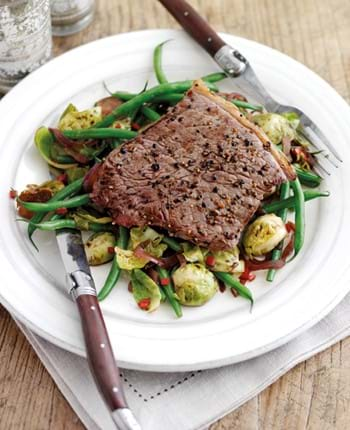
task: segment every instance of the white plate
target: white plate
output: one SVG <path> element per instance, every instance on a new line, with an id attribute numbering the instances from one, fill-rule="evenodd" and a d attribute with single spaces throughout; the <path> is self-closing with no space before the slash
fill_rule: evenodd
<path id="1" fill-rule="evenodd" d="M 113 346 L 120 365 L 128 368 L 161 371 L 210 368 L 251 358 L 283 344 L 325 316 L 348 293 L 349 285 L 343 281 L 349 266 L 347 250 L 350 242 L 349 209 L 350 160 L 347 146 L 350 140 L 350 110 L 344 100 L 325 82 L 304 66 L 277 51 L 244 39 L 223 35 L 227 41 L 241 50 L 251 61 L 264 85 L 280 101 L 298 106 L 317 122 L 345 159 L 342 168 L 324 182 L 323 188 L 331 191 L 330 198 L 307 203 L 307 242 L 300 256 L 279 273 L 274 284 L 270 285 L 261 277 L 251 285 L 256 301 L 253 312 L 249 312 L 249 303 L 240 298 L 234 300 L 230 293 L 218 294 L 205 307 L 185 309 L 182 320 L 175 319 L 170 307 L 166 305 L 153 314 L 140 312 L 126 288 L 126 282 L 121 282 L 102 306 Z M 39 255 L 26 239 L 25 226 L 14 221 L 16 217 L 13 202 L 8 200 L 8 191 L 12 186 L 20 190 L 26 183 L 37 183 L 47 178 L 47 168 L 33 146 L 33 131 L 42 124 L 54 124 L 65 106 L 71 101 L 81 108 L 89 107 L 97 99 L 105 95 L 102 80 L 112 89 L 139 91 L 152 75 L 152 50 L 161 40 L 174 39 L 166 46 L 164 58 L 165 70 L 171 80 L 192 78 L 218 70 L 212 60 L 181 31 L 152 30 L 120 35 L 97 41 L 69 52 L 52 61 L 28 77 L 1 101 L 0 176 L 2 203 L 0 210 L 1 228 L 0 237 L 1 301 L 14 315 L 43 337 L 67 350 L 85 355 L 77 310 L 64 289 L 64 272 L 53 234 L 40 232 L 35 237 L 40 249 Z M 108 268 L 102 267 L 93 271 L 99 289 Z M 226 82 L 224 89 L 233 88 Z"/>

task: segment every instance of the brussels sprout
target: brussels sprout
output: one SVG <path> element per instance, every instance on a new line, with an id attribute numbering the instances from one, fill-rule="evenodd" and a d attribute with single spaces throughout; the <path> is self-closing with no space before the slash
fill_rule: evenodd
<path id="1" fill-rule="evenodd" d="M 89 167 L 76 167 L 68 169 L 67 168 L 66 172 L 68 180 L 68 183 L 71 183 L 80 178 L 84 177 L 89 170 Z"/>
<path id="2" fill-rule="evenodd" d="M 296 138 L 296 131 L 288 120 L 288 119 L 278 114 L 272 113 L 256 114 L 252 118 L 255 123 L 262 128 L 272 143 L 276 145 L 280 143 L 285 136 L 293 140 Z"/>
<path id="3" fill-rule="evenodd" d="M 45 127 L 41 127 L 36 131 L 34 139 L 35 145 L 43 159 L 50 165 L 58 169 L 63 169 L 63 170 L 75 167 L 77 167 L 77 163 L 61 163 L 56 161 L 52 159 L 51 151 L 54 144 L 54 139 L 52 135 L 49 130 Z"/>
<path id="4" fill-rule="evenodd" d="M 161 242 L 164 236 L 160 234 L 151 228 L 147 226 L 145 227 L 135 227 L 130 230 L 130 240 L 128 248 L 132 250 L 136 250 L 137 246 L 144 243 L 145 244 L 144 248 L 145 252 L 157 258 L 161 257 L 165 250 L 167 249 L 167 245 Z"/>
<path id="5" fill-rule="evenodd" d="M 64 183 L 58 180 L 49 180 L 39 185 L 39 188 L 47 188 L 51 190 L 53 195 L 65 187 Z"/>
<path id="6" fill-rule="evenodd" d="M 78 217 L 88 221 L 89 222 L 91 222 L 101 224 L 108 224 L 112 222 L 112 218 L 106 216 L 102 216 L 98 217 L 91 214 L 86 210 L 81 208 L 78 208 L 75 213 Z"/>
<path id="7" fill-rule="evenodd" d="M 243 244 L 246 254 L 250 257 L 260 256 L 269 252 L 277 246 L 287 235 L 287 231 L 281 218 L 280 218 L 274 214 L 267 214 L 257 218 L 253 223 L 248 226 L 243 237 Z"/>
<path id="8" fill-rule="evenodd" d="M 204 259 L 206 255 L 207 255 L 209 251 L 196 245 L 193 245 L 187 242 L 183 242 L 185 243 L 181 243 L 181 245 L 183 249 L 183 254 L 187 262 L 189 262 L 196 263 L 194 262 L 204 263 Z"/>
<path id="9" fill-rule="evenodd" d="M 216 271 L 231 273 L 236 272 L 236 269 L 239 264 L 239 250 L 237 246 L 231 250 L 227 251 L 221 251 L 211 252 L 215 260 L 215 264 L 211 268 L 211 270 Z"/>
<path id="10" fill-rule="evenodd" d="M 93 126 L 97 123 L 102 120 L 101 107 L 96 107 L 82 111 L 78 111 L 74 105 L 70 104 L 63 113 L 59 121 L 58 128 L 61 130 L 73 130 L 80 129 L 89 128 Z"/>
<path id="11" fill-rule="evenodd" d="M 141 270 L 136 269 L 131 272 L 131 276 L 132 290 L 133 296 L 136 302 L 141 309 L 146 311 L 151 312 L 158 308 L 160 304 L 161 300 L 161 295 L 160 290 L 157 284 L 146 274 Z"/>
<path id="12" fill-rule="evenodd" d="M 100 233 L 96 233 L 90 236 L 87 241 L 85 245 L 85 249 L 88 261 L 90 266 L 95 266 L 103 264 L 112 260 L 115 255 L 109 251 L 114 248 L 115 244 L 115 238 L 113 234 L 109 232 L 102 232 Z"/>
<path id="13" fill-rule="evenodd" d="M 117 262 L 120 268 L 126 270 L 140 269 L 144 267 L 148 262 L 149 260 L 147 259 L 135 256 L 134 252 L 131 250 L 125 250 L 118 247 L 115 248 L 116 254 Z"/>
<path id="14" fill-rule="evenodd" d="M 218 289 L 218 284 L 214 275 L 207 269 L 203 265 L 190 263 L 175 270 L 172 275 L 175 291 L 179 299 L 179 301 L 182 305 L 193 306 L 200 306 L 204 304 L 214 296 Z"/>

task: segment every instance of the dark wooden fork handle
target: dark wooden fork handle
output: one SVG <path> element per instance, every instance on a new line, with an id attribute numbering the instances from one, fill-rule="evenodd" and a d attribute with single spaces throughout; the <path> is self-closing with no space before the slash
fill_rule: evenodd
<path id="1" fill-rule="evenodd" d="M 83 294 L 76 298 L 76 302 L 79 310 L 86 346 L 89 364 L 97 385 L 106 402 L 112 411 L 123 408 L 127 408 L 127 404 L 122 389 L 118 368 L 115 361 L 112 349 L 103 318 L 97 298 L 93 295 Z"/>
<path id="2" fill-rule="evenodd" d="M 213 57 L 225 44 L 225 43 L 219 36 L 199 14 L 184 0 L 159 0 L 170 13 L 192 37 Z"/>

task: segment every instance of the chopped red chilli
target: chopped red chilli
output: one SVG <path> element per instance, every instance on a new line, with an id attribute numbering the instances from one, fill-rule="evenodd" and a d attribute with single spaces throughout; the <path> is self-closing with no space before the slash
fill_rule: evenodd
<path id="1" fill-rule="evenodd" d="M 17 191 L 13 189 L 12 188 L 9 192 L 9 196 L 11 199 L 15 199 L 17 196 Z"/>
<path id="2" fill-rule="evenodd" d="M 67 184 L 68 180 L 68 178 L 67 174 L 63 173 L 65 174 L 61 174 L 56 177 L 56 181 L 57 180 L 65 184 Z"/>
<path id="3" fill-rule="evenodd" d="M 64 207 L 60 208 L 57 208 L 55 211 L 56 214 L 61 215 L 66 215 L 68 213 L 68 209 Z"/>
<path id="4" fill-rule="evenodd" d="M 215 257 L 211 255 L 210 255 L 206 257 L 206 263 L 207 265 L 212 267 L 215 266 Z"/>
<path id="5" fill-rule="evenodd" d="M 138 302 L 138 307 L 139 305 L 140 309 L 144 310 L 148 310 L 150 306 L 151 302 L 151 299 L 149 298 L 145 298 L 143 299 Z"/>
<path id="6" fill-rule="evenodd" d="M 108 247 L 108 253 L 110 254 L 114 254 L 115 252 L 115 251 L 114 247 Z"/>
<path id="7" fill-rule="evenodd" d="M 170 281 L 170 279 L 168 278 L 162 278 L 160 279 L 160 283 L 162 286 L 166 286 L 169 285 Z"/>

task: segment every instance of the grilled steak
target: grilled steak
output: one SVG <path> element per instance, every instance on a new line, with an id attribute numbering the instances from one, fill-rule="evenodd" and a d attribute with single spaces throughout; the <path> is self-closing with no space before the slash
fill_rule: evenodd
<path id="1" fill-rule="evenodd" d="M 107 209 L 115 223 L 128 227 L 149 225 L 164 228 L 172 235 L 214 250 L 230 249 L 239 242 L 242 231 L 258 208 L 262 199 L 279 184 L 295 177 L 292 168 L 282 154 L 271 146 L 265 134 L 242 115 L 237 108 L 224 99 L 209 92 L 202 82 L 198 81 L 181 101 L 156 123 L 145 130 L 137 137 L 110 153 L 104 162 L 93 188 L 92 199 L 98 205 Z"/>

